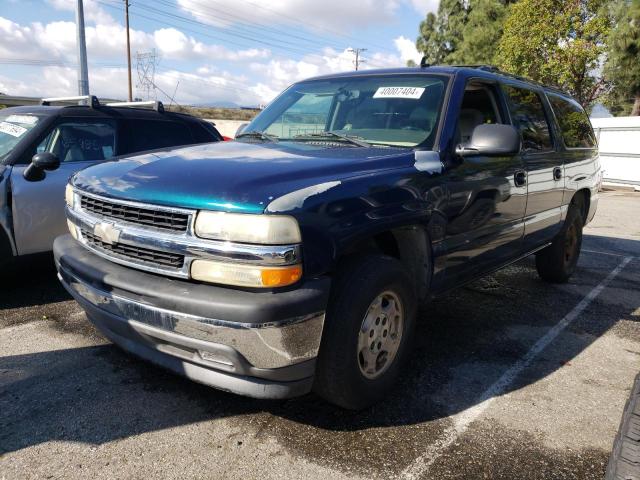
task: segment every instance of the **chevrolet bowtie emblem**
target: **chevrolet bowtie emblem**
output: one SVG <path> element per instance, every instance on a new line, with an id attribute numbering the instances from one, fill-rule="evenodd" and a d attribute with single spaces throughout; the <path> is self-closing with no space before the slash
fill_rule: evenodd
<path id="1" fill-rule="evenodd" d="M 120 237 L 121 231 L 114 226 L 113 224 L 109 223 L 97 223 L 94 227 L 94 231 L 93 233 L 105 243 L 112 245 L 118 242 Z"/>

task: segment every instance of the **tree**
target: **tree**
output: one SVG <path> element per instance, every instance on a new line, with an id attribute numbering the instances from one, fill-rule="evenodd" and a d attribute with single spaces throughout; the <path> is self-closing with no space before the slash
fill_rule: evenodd
<path id="1" fill-rule="evenodd" d="M 462 31 L 462 40 L 455 51 L 450 54 L 448 58 L 452 64 L 494 64 L 498 44 L 503 33 L 503 27 L 507 12 L 508 1 L 492 0 L 471 0 L 469 3 L 467 19 Z"/>
<path id="2" fill-rule="evenodd" d="M 420 25 L 419 37 L 416 42 L 417 49 L 427 57 L 427 63 L 434 64 L 489 64 L 493 63 L 498 43 L 501 38 L 508 5 L 515 0 L 441 0 L 437 14 L 429 13 Z"/>
<path id="3" fill-rule="evenodd" d="M 462 40 L 462 31 L 466 22 L 467 10 L 465 0 L 441 0 L 438 9 L 437 16 L 430 12 L 420 24 L 419 31 L 419 36 L 416 42 L 416 48 L 426 56 L 428 64 L 438 64 L 447 63 L 448 58 L 451 53 L 456 51 L 458 45 Z"/>
<path id="4" fill-rule="evenodd" d="M 611 90 L 605 98 L 604 103 L 614 115 L 631 115 L 636 116 L 640 115 L 640 0 L 618 0 L 614 5 L 615 28 L 612 28 L 608 38 L 608 56 L 603 73 L 611 86 Z"/>
<path id="5" fill-rule="evenodd" d="M 606 82 L 599 72 L 606 50 L 605 42 L 611 26 L 611 19 L 607 7 L 610 0 L 522 0 L 510 7 L 496 57 L 497 63 L 503 70 L 528 77 L 546 84 L 554 84 L 566 90 L 574 96 L 585 106 L 591 107 L 596 100 L 606 89 Z"/>

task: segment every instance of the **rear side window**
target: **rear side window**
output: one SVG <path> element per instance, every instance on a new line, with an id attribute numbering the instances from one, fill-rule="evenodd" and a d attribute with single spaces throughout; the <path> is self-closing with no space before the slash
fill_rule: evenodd
<path id="1" fill-rule="evenodd" d="M 591 124 L 587 115 L 583 109 L 576 101 L 554 94 L 548 93 L 547 95 L 554 111 L 566 148 L 590 148 L 594 147 L 596 143 Z"/>
<path id="2" fill-rule="evenodd" d="M 55 154 L 63 162 L 107 160 L 115 155 L 116 131 L 113 122 L 107 120 L 96 122 L 77 120 L 66 120 L 62 123 L 58 124 L 36 148 L 36 153 L 47 152 Z"/>
<path id="3" fill-rule="evenodd" d="M 188 127 L 184 124 L 175 122 L 166 121 L 124 120 L 124 132 L 127 137 L 127 153 L 131 153 L 168 147 L 186 145 L 194 143 L 193 137 Z"/>
<path id="4" fill-rule="evenodd" d="M 536 92 L 531 90 L 505 85 L 503 88 L 507 97 L 511 114 L 515 125 L 521 133 L 523 144 L 523 151 L 528 152 L 538 152 L 551 150 L 553 147 L 551 138 L 549 125 L 545 114 L 544 107 L 540 95 Z"/>
<path id="5" fill-rule="evenodd" d="M 220 135 L 213 125 L 204 123 L 199 123 L 194 122 L 190 124 L 190 128 L 196 143 L 205 143 L 218 141 L 222 139 Z"/>

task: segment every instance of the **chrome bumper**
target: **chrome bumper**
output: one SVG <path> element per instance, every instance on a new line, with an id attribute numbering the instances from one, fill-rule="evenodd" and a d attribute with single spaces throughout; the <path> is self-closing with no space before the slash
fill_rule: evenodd
<path id="1" fill-rule="evenodd" d="M 324 312 L 262 324 L 247 324 L 197 316 L 164 309 L 99 290 L 80 281 L 64 269 L 60 269 L 59 278 L 74 297 L 82 303 L 91 319 L 92 313 L 86 304 L 121 320 L 138 333 L 156 340 L 155 347 L 170 355 L 176 356 L 194 363 L 231 372 L 238 370 L 236 352 L 257 369 L 274 369 L 290 366 L 315 358 L 318 354 L 324 321 Z"/>

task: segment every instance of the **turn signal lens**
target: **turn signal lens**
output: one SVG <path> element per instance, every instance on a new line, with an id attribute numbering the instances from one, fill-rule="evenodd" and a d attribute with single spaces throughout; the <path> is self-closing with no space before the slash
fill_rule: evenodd
<path id="1" fill-rule="evenodd" d="M 302 270 L 301 266 L 297 265 L 296 266 L 277 269 L 262 269 L 261 273 L 263 286 L 268 287 L 274 287 L 290 285 L 297 282 L 302 277 Z"/>
<path id="2" fill-rule="evenodd" d="M 74 223 L 72 223 L 68 218 L 67 221 L 68 228 L 72 236 L 75 240 L 79 240 L 78 239 L 77 229 Z"/>
<path id="3" fill-rule="evenodd" d="M 302 269 L 301 265 L 296 265 L 284 267 L 271 267 L 255 266 L 227 263 L 205 260 L 194 260 L 191 265 L 191 277 L 196 280 L 213 283 L 236 286 L 259 288 L 269 288 L 286 286 L 297 282 L 302 276 Z"/>

